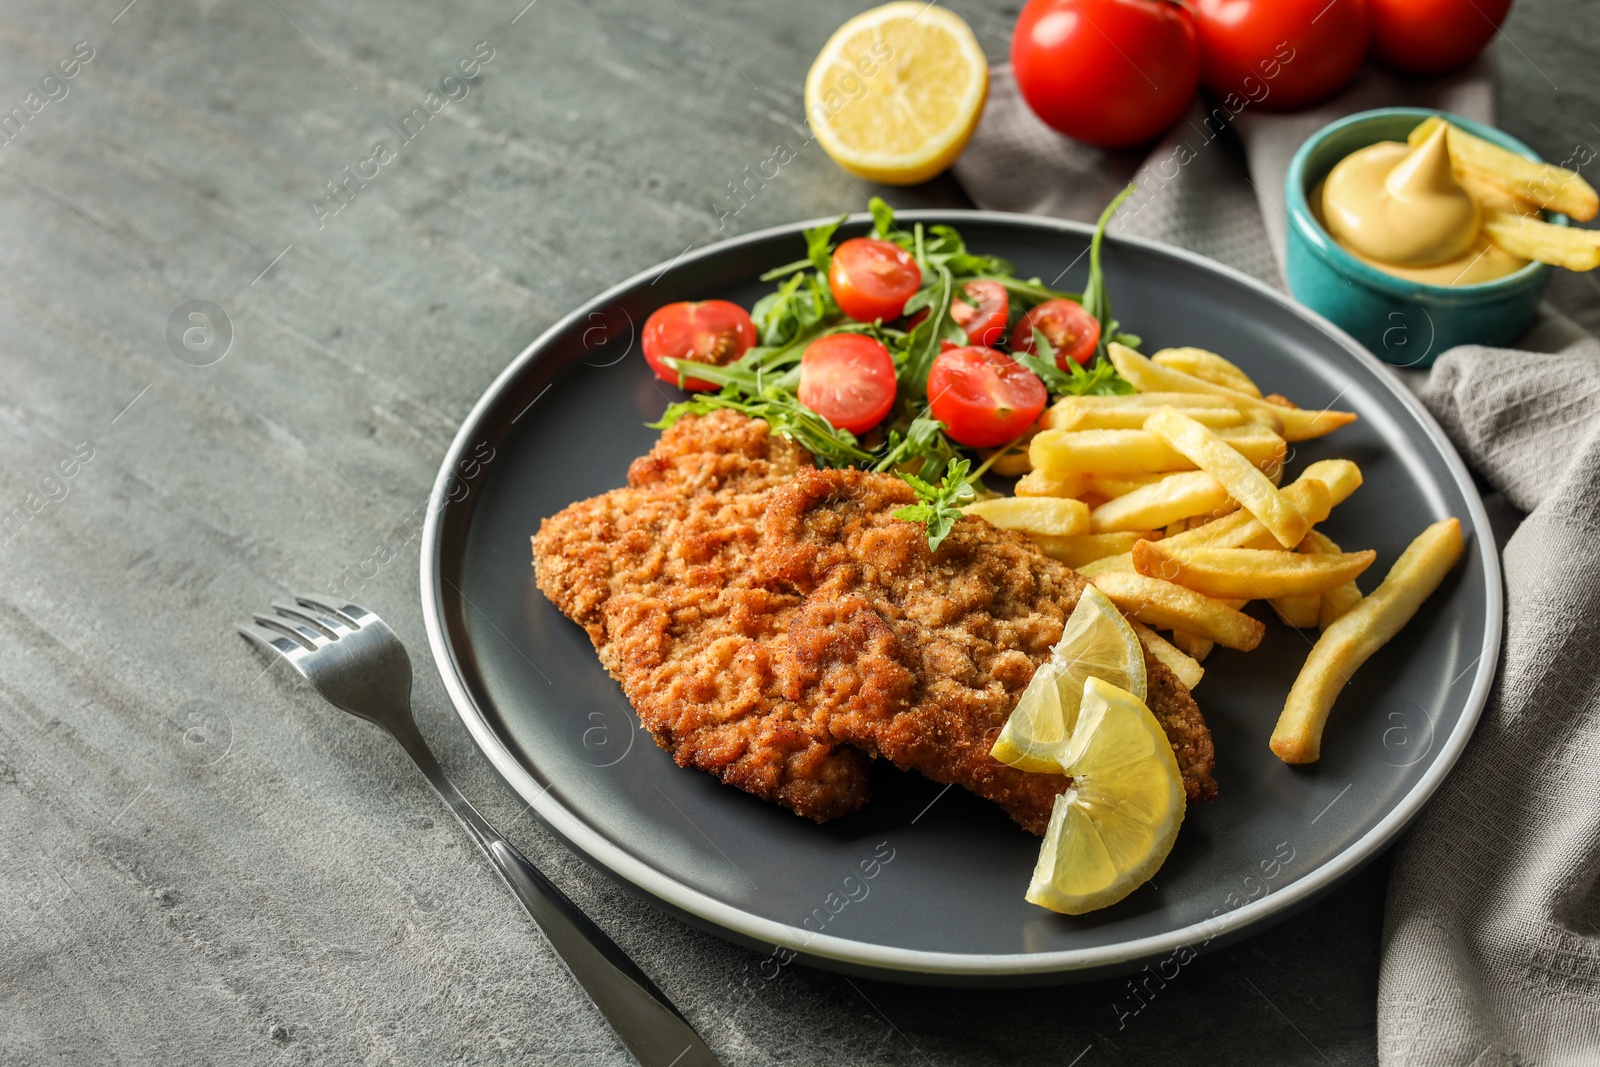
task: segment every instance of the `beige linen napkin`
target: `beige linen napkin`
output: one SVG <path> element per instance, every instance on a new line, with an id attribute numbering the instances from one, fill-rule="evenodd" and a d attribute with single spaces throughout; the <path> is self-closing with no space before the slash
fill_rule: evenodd
<path id="1" fill-rule="evenodd" d="M 1503 546 L 1508 605 L 1504 654 L 1484 717 L 1463 758 L 1397 850 L 1387 903 L 1378 1008 L 1379 1056 L 1385 1065 L 1600 1064 L 1600 653 L 1600 345 L 1558 316 L 1547 315 L 1514 352 L 1465 345 L 1442 354 L 1430 375 L 1410 382 L 1493 493 L 1490 511 L 1506 516 L 1509 538 Z M 1403 104 L 1437 107 L 1492 122 L 1494 72 L 1483 62 L 1450 78 L 1407 82 L 1369 69 L 1338 99 L 1305 113 L 1276 115 L 1199 104 L 1149 152 L 1104 152 L 1060 137 L 1037 120 L 1021 100 L 1008 68 L 994 71 L 989 109 L 954 173 L 979 207 L 1091 220 L 1130 177 L 1141 185 L 1112 230 L 1162 240 L 1206 254 L 1280 287 L 1285 225 L 1282 185 L 1289 160 L 1305 137 L 1335 117 L 1372 107 Z"/>

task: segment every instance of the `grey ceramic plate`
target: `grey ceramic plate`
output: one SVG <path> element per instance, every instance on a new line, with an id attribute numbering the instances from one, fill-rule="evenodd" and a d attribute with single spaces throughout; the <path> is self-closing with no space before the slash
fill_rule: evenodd
<path id="1" fill-rule="evenodd" d="M 531 579 L 529 539 L 541 520 L 574 501 L 624 484 L 627 465 L 656 439 L 647 427 L 678 394 L 652 377 L 637 350 L 637 330 L 652 310 L 669 301 L 722 297 L 748 306 L 766 290 L 757 275 L 804 253 L 797 225 L 752 234 L 683 256 L 618 286 L 558 323 L 517 358 L 471 411 L 444 462 L 422 545 L 423 605 L 433 654 L 460 716 L 495 767 L 556 833 L 597 866 L 675 913 L 737 941 L 776 953 L 763 973 L 794 958 L 834 969 L 908 981 L 987 984 L 1063 981 L 1155 963 L 1164 969 L 1284 916 L 1335 885 L 1381 851 L 1418 811 L 1459 756 L 1483 705 L 1500 647 L 1501 583 L 1492 538 L 1471 478 L 1430 417 L 1349 337 L 1255 281 L 1204 259 L 1149 242 L 1109 240 L 1103 261 L 1116 313 L 1147 347 L 1193 344 L 1225 353 L 1261 382 L 1310 408 L 1336 404 L 1360 413 L 1354 426 L 1296 448 L 1289 473 L 1318 458 L 1343 455 L 1360 463 L 1367 482 L 1324 527 L 1339 543 L 1378 549 L 1380 573 L 1427 523 L 1452 514 L 1463 520 L 1469 546 L 1463 562 L 1401 635 L 1367 664 L 1339 700 L 1319 764 L 1294 769 L 1273 757 L 1266 740 L 1311 638 L 1273 622 L 1258 651 L 1214 653 L 1196 695 L 1215 737 L 1219 799 L 1190 810 L 1175 849 L 1155 879 L 1117 905 L 1085 918 L 1055 916 L 1022 900 L 1039 844 L 988 803 L 883 765 L 865 810 L 821 827 L 672 763 L 643 730 L 582 632 L 545 601 Z M 958 225 L 973 249 L 1010 258 L 1022 272 L 1081 288 L 1089 230 L 1071 223 L 989 213 L 905 213 L 904 218 Z"/>

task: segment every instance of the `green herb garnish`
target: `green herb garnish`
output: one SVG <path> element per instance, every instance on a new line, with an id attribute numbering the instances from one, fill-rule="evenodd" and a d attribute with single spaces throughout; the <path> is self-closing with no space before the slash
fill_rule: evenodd
<path id="1" fill-rule="evenodd" d="M 952 463 L 939 484 L 935 485 L 914 475 L 906 474 L 900 475 L 912 488 L 919 499 L 918 503 L 904 507 L 893 513 L 895 518 L 925 524 L 930 551 L 936 551 L 962 514 L 960 507 L 976 498 L 974 488 L 967 479 L 971 464 L 969 460 L 961 459 Z"/>

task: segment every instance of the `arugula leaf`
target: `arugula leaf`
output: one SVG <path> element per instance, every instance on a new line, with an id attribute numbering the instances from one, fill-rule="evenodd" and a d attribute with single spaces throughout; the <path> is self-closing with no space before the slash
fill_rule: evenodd
<path id="1" fill-rule="evenodd" d="M 906 521 L 925 523 L 930 551 L 936 551 L 961 516 L 960 506 L 975 499 L 975 492 L 968 479 L 971 463 L 963 458 L 952 463 L 937 486 L 917 476 L 906 474 L 901 475 L 917 495 L 919 502 L 900 509 L 893 513 L 894 517 Z"/>
<path id="2" fill-rule="evenodd" d="M 795 344 L 802 338 L 809 340 L 820 332 L 818 328 L 840 321 L 843 317 L 828 288 L 813 273 L 798 273 L 793 275 L 774 292 L 760 298 L 750 312 L 763 348 L 785 347 Z"/>
<path id="3" fill-rule="evenodd" d="M 932 285 L 922 289 L 907 302 L 904 314 L 909 315 L 926 308 L 927 316 L 908 333 L 903 357 L 897 360 L 897 377 L 901 397 L 909 404 L 920 404 L 925 397 L 928 374 L 941 349 L 941 341 L 947 340 L 963 345 L 968 343 L 965 333 L 951 316 L 950 309 L 956 287 L 948 269 L 941 266 L 934 270 L 935 279 Z"/>
<path id="4" fill-rule="evenodd" d="M 878 472 L 895 471 L 917 464 L 916 476 L 925 479 L 937 478 L 956 457 L 954 445 L 945 434 L 946 426 L 938 420 L 923 416 L 914 418 L 903 434 L 897 429 L 890 430 L 884 452 L 872 469 Z"/>
<path id="5" fill-rule="evenodd" d="M 804 230 L 803 235 L 807 245 L 807 257 L 817 271 L 819 276 L 824 278 L 828 276 L 831 266 L 833 246 L 832 239 L 839 226 L 844 222 L 847 216 L 841 214 L 840 218 L 831 223 Z"/>
<path id="6" fill-rule="evenodd" d="M 670 405 L 657 423 L 648 424 L 649 428 L 661 430 L 669 428 L 685 415 L 703 415 L 719 409 L 731 409 L 768 422 L 773 432 L 788 438 L 808 451 L 824 466 L 835 467 L 861 466 L 871 462 L 874 456 L 859 447 L 854 434 L 835 428 L 824 418 L 800 403 L 793 393 L 786 389 L 774 386 L 764 387 L 758 395 L 750 396 L 736 385 L 729 385 L 717 394 L 701 394 L 691 399 Z"/>
<path id="7" fill-rule="evenodd" d="M 875 196 L 869 199 L 869 211 L 874 221 L 874 226 L 871 234 L 874 238 L 887 240 L 892 239 L 897 234 L 894 224 L 895 210 L 879 197 Z"/>
<path id="8" fill-rule="evenodd" d="M 1038 355 L 1016 352 L 1012 358 L 1039 377 L 1051 396 L 1063 395 L 1070 392 L 1072 380 L 1071 375 L 1057 367 L 1053 355 L 1042 357 Z M 1039 351 L 1045 351 L 1045 347 L 1041 346 Z"/>
<path id="9" fill-rule="evenodd" d="M 1112 316 L 1110 303 L 1105 290 L 1105 281 L 1100 258 L 1104 236 L 1109 223 L 1119 208 L 1135 191 L 1136 186 L 1130 182 L 1106 207 L 1099 218 L 1091 241 L 1090 252 L 1089 276 L 1081 302 L 1083 307 L 1102 324 L 1101 336 L 1097 346 L 1097 354 L 1103 359 L 1106 355 L 1107 345 L 1115 333 L 1116 320 Z"/>
<path id="10" fill-rule="evenodd" d="M 1068 368 L 1065 372 L 1057 366 L 1054 350 L 1042 331 L 1034 329 L 1034 338 L 1037 354 L 1015 353 L 1013 358 L 1038 376 L 1052 396 L 1076 395 L 1124 395 L 1134 392 L 1132 385 L 1120 377 L 1108 359 L 1098 358 L 1091 369 L 1087 370 L 1074 361 L 1068 361 Z"/>

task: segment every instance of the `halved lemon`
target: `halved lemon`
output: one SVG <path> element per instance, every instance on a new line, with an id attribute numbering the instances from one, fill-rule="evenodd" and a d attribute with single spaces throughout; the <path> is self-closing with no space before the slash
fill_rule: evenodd
<path id="1" fill-rule="evenodd" d="M 1145 700 L 1147 683 L 1143 648 L 1130 624 L 1104 594 L 1090 584 L 1080 597 L 1049 660 L 1036 671 L 991 750 L 993 757 L 1021 770 L 1039 773 L 1060 773 L 1064 758 L 1063 750 L 1075 726 L 1086 679 L 1098 677 Z"/>
<path id="2" fill-rule="evenodd" d="M 1170 852 L 1185 813 L 1185 792 L 1176 759 L 1164 731 L 1141 698 L 1096 677 L 1086 683 L 1078 722 L 1064 750 L 1064 770 L 1073 777 L 1073 785 L 1056 800 L 1026 898 L 1031 903 L 1065 914 L 1081 914 L 1117 903 L 1154 874 Z"/>
<path id="3" fill-rule="evenodd" d="M 889 184 L 914 184 L 935 176 L 954 162 L 975 130 L 987 96 L 988 66 L 974 33 L 960 17 L 932 3 L 896 1 L 867 11 L 846 22 L 828 41 L 808 72 L 805 89 L 807 119 L 824 151 L 843 168 L 863 178 Z"/>

